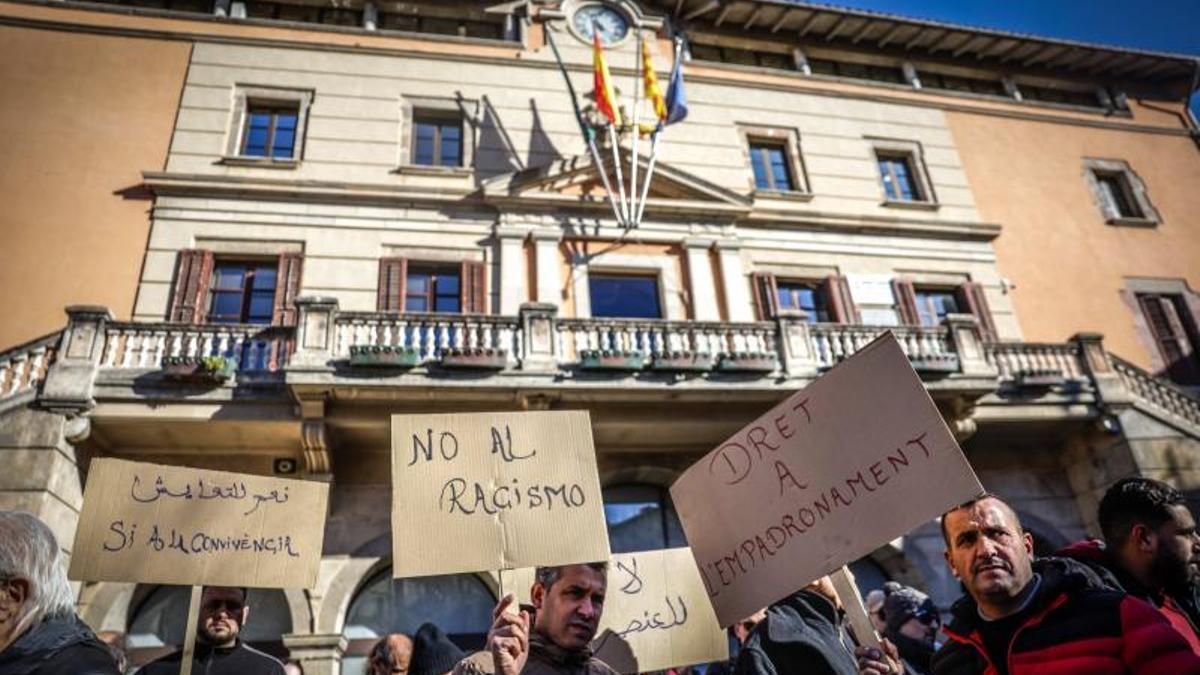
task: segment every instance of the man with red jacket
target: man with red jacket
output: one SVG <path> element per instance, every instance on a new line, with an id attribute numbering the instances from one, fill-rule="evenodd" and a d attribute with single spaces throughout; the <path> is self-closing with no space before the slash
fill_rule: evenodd
<path id="1" fill-rule="evenodd" d="M 1200 634 L 1184 608 L 1171 596 L 1189 593 L 1192 582 L 1191 567 L 1200 562 L 1200 540 L 1195 521 L 1181 493 L 1165 483 L 1147 478 L 1134 477 L 1121 480 L 1109 488 L 1100 503 L 1098 518 L 1104 541 L 1092 540 L 1077 543 L 1060 551 L 1058 555 L 1072 558 L 1088 565 L 1111 587 L 1142 599 L 1156 607 L 1185 638 L 1194 652 L 1200 655 Z"/>
<path id="2" fill-rule="evenodd" d="M 987 495 L 949 511 L 942 519 L 946 562 L 968 592 L 952 608 L 953 620 L 943 631 L 950 640 L 933 656 L 933 675 L 1064 675 L 1082 673 L 1093 675 L 1200 675 L 1200 658 L 1191 652 L 1186 642 L 1154 608 L 1135 597 L 1107 588 L 1095 573 L 1076 561 L 1058 558 L 1033 559 L 1031 535 L 1024 532 L 1014 511 L 999 498 Z M 860 650 L 860 668 L 863 673 L 901 673 L 877 651 L 866 655 Z"/>

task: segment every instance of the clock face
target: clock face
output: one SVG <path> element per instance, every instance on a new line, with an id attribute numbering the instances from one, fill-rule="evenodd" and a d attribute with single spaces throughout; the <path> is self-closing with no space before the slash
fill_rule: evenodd
<path id="1" fill-rule="evenodd" d="M 601 42 L 605 46 L 609 46 L 625 38 L 629 31 L 629 24 L 625 17 L 618 11 L 605 5 L 595 4 L 582 7 L 575 12 L 573 19 L 573 25 L 577 32 L 589 41 L 593 40 L 593 33 L 598 32 Z"/>

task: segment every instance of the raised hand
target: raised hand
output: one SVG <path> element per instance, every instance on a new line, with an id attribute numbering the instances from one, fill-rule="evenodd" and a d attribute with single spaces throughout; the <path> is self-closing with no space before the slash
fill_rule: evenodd
<path id="1" fill-rule="evenodd" d="M 487 638 L 487 645 L 493 656 L 496 675 L 520 675 L 527 661 L 529 649 L 530 616 L 528 612 L 523 610 L 516 614 L 505 611 L 515 600 L 513 594 L 509 593 L 504 596 L 493 611 L 493 622 Z"/>

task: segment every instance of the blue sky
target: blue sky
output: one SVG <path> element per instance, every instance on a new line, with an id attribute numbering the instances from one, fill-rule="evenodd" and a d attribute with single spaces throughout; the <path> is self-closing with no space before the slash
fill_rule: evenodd
<path id="1" fill-rule="evenodd" d="M 1050 37 L 1200 56 L 1200 0 L 1145 0 L 1135 3 L 1124 0 L 838 0 L 830 5 L 870 10 L 981 27 L 1028 33 Z M 1200 116 L 1200 95 L 1193 97 L 1192 108 Z"/>

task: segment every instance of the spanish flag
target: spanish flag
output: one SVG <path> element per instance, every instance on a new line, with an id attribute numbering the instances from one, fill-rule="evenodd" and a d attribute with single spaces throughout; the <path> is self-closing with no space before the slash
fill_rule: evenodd
<path id="1" fill-rule="evenodd" d="M 594 42 L 593 58 L 594 64 L 594 92 L 597 108 L 613 125 L 620 127 L 622 123 L 620 112 L 616 102 L 616 98 L 612 83 L 612 79 L 606 62 L 604 58 L 598 30 L 593 34 Z"/>
<path id="2" fill-rule="evenodd" d="M 645 95 L 652 105 L 654 112 L 660 123 L 665 122 L 667 118 L 667 108 L 662 90 L 659 85 L 656 72 L 652 60 L 649 40 L 642 43 L 642 63 L 644 90 Z"/>

